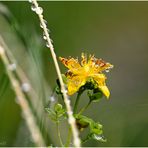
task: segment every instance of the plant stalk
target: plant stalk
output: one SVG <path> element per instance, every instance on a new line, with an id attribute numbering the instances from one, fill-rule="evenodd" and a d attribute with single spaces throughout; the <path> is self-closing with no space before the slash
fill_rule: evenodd
<path id="1" fill-rule="evenodd" d="M 59 123 L 59 121 L 57 121 L 56 124 L 57 128 L 57 132 L 60 143 L 60 144 L 63 148 L 63 144 L 60 132 Z"/>
<path id="2" fill-rule="evenodd" d="M 81 146 L 81 142 L 79 137 L 79 133 L 77 128 L 75 119 L 73 115 L 72 109 L 70 103 L 70 101 L 68 97 L 62 77 L 60 69 L 58 63 L 55 52 L 54 53 L 54 49 L 51 38 L 50 38 L 46 23 L 45 24 L 45 20 L 44 20 L 42 12 L 43 12 L 43 9 L 40 7 L 39 6 L 36 0 L 31 0 L 31 2 L 33 6 L 34 10 L 38 16 L 45 36 L 46 36 L 46 44 L 49 49 L 50 49 L 51 53 L 54 63 L 55 67 L 59 80 L 61 87 L 61 91 L 63 95 L 64 99 L 64 101 L 67 111 L 68 118 L 68 122 L 71 127 L 73 138 L 73 142 L 75 147 L 79 147 Z"/>

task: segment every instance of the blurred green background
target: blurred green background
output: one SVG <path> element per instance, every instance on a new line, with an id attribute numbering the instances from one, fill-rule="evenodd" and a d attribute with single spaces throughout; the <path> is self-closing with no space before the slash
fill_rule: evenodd
<path id="1" fill-rule="evenodd" d="M 51 32 L 51 36 L 55 49 L 58 56 L 66 57 L 70 56 L 75 57 L 80 57 L 82 51 L 90 54 L 95 54 L 96 57 L 101 58 L 113 64 L 114 66 L 110 73 L 107 73 L 107 84 L 111 92 L 110 100 L 102 99 L 98 104 L 92 104 L 85 114 L 103 124 L 104 134 L 107 139 L 107 143 L 101 143 L 93 141 L 88 142 L 83 146 L 148 146 L 148 66 L 147 67 L 148 59 L 148 2 L 77 2 L 52 2 L 48 1 L 42 2 L 40 0 L 39 4 L 44 8 L 44 16 L 48 22 L 48 27 Z M 17 61 L 22 66 L 36 90 L 41 95 L 40 99 L 46 98 L 44 102 L 46 104 L 51 93 L 47 89 L 49 86 L 52 90 L 56 84 L 55 80 L 57 78 L 50 52 L 46 47 L 45 43 L 42 39 L 42 31 L 40 27 L 38 18 L 33 11 L 32 13 L 29 2 L 1 2 L 1 8 L 4 4 L 9 10 L 11 15 L 7 17 L 7 12 L 1 13 L 0 20 L 0 33 L 11 50 Z M 21 111 L 18 104 L 15 101 L 15 96 L 5 72 L 4 66 L 1 60 L 0 65 L 0 146 L 32 146 L 32 140 L 30 139 L 29 132 L 21 115 Z M 55 144 L 59 142 L 54 133 L 53 135 L 54 127 L 50 132 L 50 126 L 55 126 L 46 119 L 49 123 L 44 127 L 44 131 L 47 131 L 45 139 L 50 146 L 50 140 Z M 84 95 L 81 101 L 81 105 L 88 101 L 85 95 Z M 62 72 L 66 70 L 62 64 L 60 64 Z M 43 112 L 42 118 L 46 118 L 47 114 Z M 40 103 L 37 103 L 36 110 L 40 107 Z M 44 122 L 42 119 L 43 124 L 39 121 L 41 129 Z M 65 133 L 65 127 L 61 130 Z M 36 66 L 36 71 L 32 70 Z M 37 102 L 36 98 L 32 98 Z M 35 66 L 31 65 L 33 62 Z M 72 101 L 75 100 L 73 96 Z"/>

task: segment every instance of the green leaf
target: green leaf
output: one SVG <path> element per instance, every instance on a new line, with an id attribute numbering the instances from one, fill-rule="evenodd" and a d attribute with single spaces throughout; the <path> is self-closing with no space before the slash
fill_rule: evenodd
<path id="1" fill-rule="evenodd" d="M 83 143 L 89 140 L 90 139 L 92 139 L 103 142 L 106 142 L 106 140 L 102 134 L 103 134 L 102 126 L 103 127 L 99 122 L 96 122 L 90 118 L 87 117 L 79 114 L 75 114 L 74 116 L 76 119 L 76 123 L 79 130 L 82 131 L 86 128 L 89 127 L 89 132 L 87 136 L 83 141 Z"/>
<path id="2" fill-rule="evenodd" d="M 48 113 L 49 114 L 56 115 L 54 111 L 50 108 L 45 108 L 45 109 Z"/>
<path id="3" fill-rule="evenodd" d="M 103 133 L 102 129 L 102 125 L 93 121 L 90 123 L 90 129 L 91 133 L 99 135 Z"/>
<path id="4" fill-rule="evenodd" d="M 66 111 L 61 104 L 57 103 L 56 105 L 55 103 L 54 110 L 57 116 L 57 118 L 59 118 L 63 116 L 65 116 L 63 115 L 67 112 Z"/>
<path id="5" fill-rule="evenodd" d="M 57 121 L 56 113 L 50 108 L 45 108 L 45 109 L 47 112 L 50 119 L 54 121 Z"/>
<path id="6" fill-rule="evenodd" d="M 60 105 L 62 104 L 56 103 L 53 108 L 54 109 L 50 108 L 45 108 L 45 109 L 48 113 L 49 116 L 51 120 L 58 122 L 62 120 L 62 119 L 66 119 L 67 118 L 66 113 L 66 109 L 62 107 L 64 106 Z"/>
<path id="7" fill-rule="evenodd" d="M 76 123 L 78 128 L 81 132 L 84 128 L 88 127 L 91 121 L 92 120 L 87 117 L 82 115 L 76 114 L 75 113 Z"/>
<path id="8" fill-rule="evenodd" d="M 97 102 L 101 100 L 99 99 L 101 99 L 103 95 L 101 91 L 96 92 L 94 93 L 95 92 L 91 93 L 91 91 L 87 91 L 89 92 L 87 93 L 89 98 L 91 102 Z"/>
<path id="9" fill-rule="evenodd" d="M 54 108 L 55 112 L 58 112 L 62 110 L 62 105 L 58 103 L 56 104 L 55 104 Z"/>

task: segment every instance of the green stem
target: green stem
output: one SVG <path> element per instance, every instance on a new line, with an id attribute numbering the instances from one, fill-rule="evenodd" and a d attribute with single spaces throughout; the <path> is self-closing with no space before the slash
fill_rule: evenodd
<path id="1" fill-rule="evenodd" d="M 57 128 L 57 132 L 60 143 L 60 144 L 63 148 L 63 143 L 61 137 L 59 126 L 59 121 L 56 122 Z"/>
<path id="2" fill-rule="evenodd" d="M 90 138 L 88 135 L 86 138 L 82 140 L 82 144 L 83 144 L 89 140 Z"/>
<path id="3" fill-rule="evenodd" d="M 70 145 L 72 134 L 70 126 L 68 130 L 68 135 L 67 140 L 65 146 L 65 147 L 69 147 Z"/>
<path id="4" fill-rule="evenodd" d="M 79 113 L 78 112 L 79 115 L 83 113 L 89 106 L 91 103 L 91 101 L 89 101 L 87 105 L 81 109 Z"/>
<path id="5" fill-rule="evenodd" d="M 74 105 L 74 115 L 76 113 L 78 106 L 81 94 L 84 92 L 82 90 L 80 93 L 79 91 Z"/>

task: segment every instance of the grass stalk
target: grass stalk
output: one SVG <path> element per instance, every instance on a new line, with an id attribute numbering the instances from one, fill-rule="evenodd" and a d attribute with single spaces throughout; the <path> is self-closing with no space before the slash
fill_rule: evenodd
<path id="1" fill-rule="evenodd" d="M 5 66 L 7 74 L 9 78 L 12 85 L 12 87 L 16 95 L 18 103 L 20 106 L 22 110 L 23 116 L 26 122 L 28 128 L 31 134 L 31 136 L 36 146 L 45 146 L 45 142 L 44 141 L 41 133 L 36 123 L 35 117 L 34 116 L 30 108 L 29 104 L 26 99 L 25 95 L 21 88 L 21 84 L 19 82 L 16 78 L 12 70 L 10 70 L 9 66 L 11 63 L 4 47 L 4 42 L 0 36 L 0 57 L 2 60 Z"/>
<path id="2" fill-rule="evenodd" d="M 42 27 L 44 35 L 46 38 L 46 44 L 47 46 L 50 50 L 54 63 L 58 78 L 59 78 L 60 86 L 61 84 L 61 92 L 63 93 L 64 101 L 67 111 L 68 117 L 68 122 L 71 128 L 73 137 L 73 143 L 75 147 L 79 147 L 81 146 L 81 142 L 80 142 L 78 130 L 77 128 L 75 119 L 73 115 L 72 109 L 70 103 L 70 101 L 67 94 L 67 89 L 66 91 L 65 87 L 62 77 L 60 69 L 58 63 L 55 52 L 54 53 L 54 49 L 51 38 L 50 38 L 49 34 L 45 21 L 43 17 L 43 9 L 40 7 L 39 6 L 37 1 L 36 0 L 32 0 L 30 1 L 32 5 L 32 10 L 35 11 L 39 18 L 40 22 L 40 24 Z"/>

